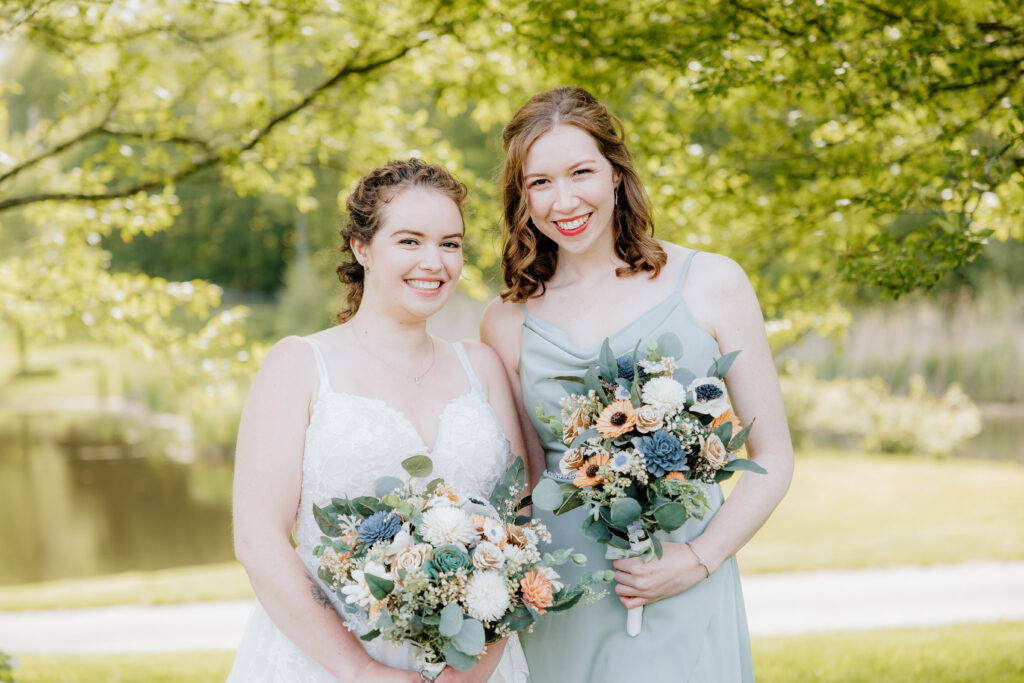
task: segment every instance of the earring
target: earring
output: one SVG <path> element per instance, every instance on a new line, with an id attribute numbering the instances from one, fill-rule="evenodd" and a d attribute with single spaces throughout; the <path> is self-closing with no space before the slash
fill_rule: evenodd
<path id="1" fill-rule="evenodd" d="M 617 206 L 617 202 L 618 186 L 615 186 L 613 190 L 613 207 Z"/>

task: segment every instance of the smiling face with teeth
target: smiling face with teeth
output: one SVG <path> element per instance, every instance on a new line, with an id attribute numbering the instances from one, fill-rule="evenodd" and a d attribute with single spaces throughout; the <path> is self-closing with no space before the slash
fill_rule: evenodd
<path id="1" fill-rule="evenodd" d="M 461 212 L 457 204 L 441 192 L 422 186 L 414 186 L 396 193 L 382 208 L 379 228 L 369 244 L 354 239 L 351 244 L 355 257 L 367 268 L 363 305 L 378 305 L 393 309 L 401 317 L 425 318 L 440 309 L 450 297 L 461 273 L 463 263 L 462 248 L 464 229 Z"/>
<path id="2" fill-rule="evenodd" d="M 530 146 L 522 165 L 530 216 L 537 229 L 556 243 L 559 249 L 574 253 L 582 253 L 593 248 L 610 249 L 613 243 L 614 195 L 619 178 L 611 164 L 601 153 L 594 138 L 587 132 L 575 125 L 557 125 L 540 137 Z"/>

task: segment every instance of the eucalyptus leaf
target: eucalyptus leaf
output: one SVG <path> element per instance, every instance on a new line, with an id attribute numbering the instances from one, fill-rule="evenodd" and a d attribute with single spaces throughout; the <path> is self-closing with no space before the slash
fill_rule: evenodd
<path id="1" fill-rule="evenodd" d="M 630 544 L 628 540 L 616 535 L 609 533 L 609 537 L 606 542 L 609 545 L 625 550 L 630 548 Z"/>
<path id="2" fill-rule="evenodd" d="M 663 555 L 663 547 L 661 542 L 659 538 L 655 535 L 651 535 L 650 538 L 655 557 L 660 560 Z"/>
<path id="3" fill-rule="evenodd" d="M 575 448 L 586 441 L 600 435 L 596 428 L 590 428 L 578 434 L 577 436 L 570 445 L 571 448 Z"/>
<path id="4" fill-rule="evenodd" d="M 359 637 L 360 639 L 366 641 L 370 641 L 378 637 L 381 633 L 379 629 L 374 629 Z"/>
<path id="5" fill-rule="evenodd" d="M 485 632 L 481 622 L 473 618 L 468 617 L 463 620 L 460 630 L 454 636 L 451 641 L 457 649 L 468 655 L 474 656 L 479 655 L 485 646 Z"/>
<path id="6" fill-rule="evenodd" d="M 565 382 L 570 382 L 576 384 L 585 384 L 585 379 L 580 377 L 574 376 L 557 376 L 552 378 L 553 380 Z"/>
<path id="7" fill-rule="evenodd" d="M 609 399 L 600 382 L 598 369 L 595 365 L 587 370 L 584 379 L 585 385 L 588 391 L 594 391 L 600 400 L 605 404 L 609 403 Z"/>
<path id="8" fill-rule="evenodd" d="M 586 591 L 581 589 L 572 592 L 569 597 L 554 603 L 549 607 L 548 606 L 547 611 L 555 613 L 567 610 L 576 605 L 586 593 Z"/>
<path id="9" fill-rule="evenodd" d="M 678 360 L 682 358 L 684 349 L 682 343 L 677 335 L 671 332 L 667 332 L 658 337 L 657 342 L 658 352 L 663 356 L 670 356 Z"/>
<path id="10" fill-rule="evenodd" d="M 380 509 L 380 503 L 375 497 L 365 496 L 354 499 L 351 503 L 352 507 L 356 513 L 362 516 L 367 517 Z"/>
<path id="11" fill-rule="evenodd" d="M 554 510 L 562 504 L 563 500 L 563 496 L 558 483 L 549 478 L 542 478 L 533 489 L 532 496 L 533 504 L 541 509 Z"/>
<path id="12" fill-rule="evenodd" d="M 618 367 L 615 355 L 611 349 L 609 339 L 605 338 L 602 343 L 600 354 L 600 374 L 607 383 L 614 383 L 618 377 Z"/>
<path id="13" fill-rule="evenodd" d="M 391 580 L 381 578 L 367 572 L 364 576 L 371 593 L 376 599 L 381 600 L 385 598 L 394 588 L 395 582 Z"/>
<path id="14" fill-rule="evenodd" d="M 399 478 L 388 476 L 383 476 L 378 478 L 375 484 L 375 495 L 379 498 L 383 498 L 388 494 L 403 486 L 403 482 Z"/>
<path id="15" fill-rule="evenodd" d="M 755 420 L 752 420 L 751 423 L 746 426 L 737 434 L 731 439 L 727 446 L 728 450 L 733 451 L 737 450 L 743 446 L 746 441 L 752 426 L 753 426 Z"/>
<path id="16" fill-rule="evenodd" d="M 425 455 L 415 455 L 402 461 L 402 467 L 408 472 L 411 477 L 422 478 L 429 477 L 433 470 L 433 464 L 430 458 Z"/>
<path id="17" fill-rule="evenodd" d="M 489 501 L 494 508 L 499 510 L 502 509 L 504 503 L 511 495 L 512 490 L 522 491 L 525 484 L 525 465 L 522 457 L 518 456 L 508 466 L 489 497 Z"/>
<path id="18" fill-rule="evenodd" d="M 447 664 L 460 671 L 467 671 L 473 668 L 479 660 L 476 657 L 468 655 L 462 652 L 450 641 L 444 644 L 442 648 L 442 654 Z"/>
<path id="19" fill-rule="evenodd" d="M 724 378 L 741 350 L 735 350 L 717 358 L 708 369 L 708 375 L 720 378 Z"/>
<path id="20" fill-rule="evenodd" d="M 724 445 L 729 443 L 732 435 L 733 425 L 731 421 L 725 421 L 713 431 L 717 435 Z"/>
<path id="21" fill-rule="evenodd" d="M 686 509 L 681 503 L 671 502 L 660 506 L 654 509 L 654 516 L 660 528 L 666 531 L 673 531 L 679 528 L 685 523 L 689 516 Z"/>
<path id="22" fill-rule="evenodd" d="M 602 521 L 595 520 L 588 515 L 582 526 L 583 535 L 597 543 L 602 544 L 608 542 L 612 535 L 605 525 Z"/>
<path id="23" fill-rule="evenodd" d="M 641 515 L 642 509 L 638 501 L 631 498 L 621 498 L 614 501 L 611 506 L 611 520 L 614 526 L 624 529 L 629 524 L 638 519 Z"/>
<path id="24" fill-rule="evenodd" d="M 440 612 L 439 632 L 442 637 L 450 638 L 456 635 L 463 627 L 463 613 L 457 602 L 448 603 Z"/>
<path id="25" fill-rule="evenodd" d="M 767 472 L 762 466 L 751 460 L 742 458 L 738 458 L 727 463 L 722 468 L 722 470 L 731 472 L 742 471 L 748 471 L 762 474 L 766 474 Z"/>
<path id="26" fill-rule="evenodd" d="M 564 499 L 560 506 L 554 511 L 556 515 L 560 515 L 583 505 L 584 502 L 581 491 L 577 489 L 577 490 Z"/>
<path id="27" fill-rule="evenodd" d="M 535 620 L 532 614 L 527 609 L 525 615 L 521 614 L 518 609 L 505 615 L 499 623 L 506 625 L 512 631 L 521 631 L 527 629 L 533 624 Z"/>
<path id="28" fill-rule="evenodd" d="M 324 511 L 324 509 L 319 507 L 314 504 L 314 517 L 320 530 L 326 535 L 333 538 L 340 536 L 345 532 L 337 524 L 334 517 Z"/>

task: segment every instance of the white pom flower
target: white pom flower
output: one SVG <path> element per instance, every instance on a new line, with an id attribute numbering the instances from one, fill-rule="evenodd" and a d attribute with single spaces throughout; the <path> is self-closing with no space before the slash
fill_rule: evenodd
<path id="1" fill-rule="evenodd" d="M 675 380 L 669 377 L 657 377 L 648 381 L 644 386 L 642 392 L 642 399 L 644 403 L 658 408 L 666 415 L 677 413 L 685 407 L 687 391 L 685 387 Z"/>
<path id="2" fill-rule="evenodd" d="M 467 583 L 463 600 L 464 605 L 469 615 L 481 621 L 490 622 L 496 621 L 503 617 L 510 604 L 508 592 L 503 575 L 498 571 L 489 570 L 474 572 Z"/>
<path id="3" fill-rule="evenodd" d="M 476 538 L 476 528 L 470 517 L 457 507 L 444 506 L 431 508 L 423 514 L 420 532 L 423 538 L 436 547 L 451 544 L 464 548 Z"/>

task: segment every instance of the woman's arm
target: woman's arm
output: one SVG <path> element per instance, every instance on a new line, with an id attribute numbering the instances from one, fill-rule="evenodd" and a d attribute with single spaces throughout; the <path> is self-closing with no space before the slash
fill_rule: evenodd
<path id="1" fill-rule="evenodd" d="M 738 552 L 764 523 L 788 490 L 793 470 L 793 451 L 777 376 L 757 299 L 749 280 L 738 264 L 723 255 L 703 254 L 694 260 L 688 282 L 694 283 L 693 295 L 686 299 L 695 317 L 715 338 L 723 355 L 735 350 L 741 351 L 725 378 L 733 407 L 744 425 L 755 421 L 746 444 L 749 458 L 764 467 L 766 474 L 742 473 L 732 492 L 701 535 L 691 541 L 692 550 L 684 544 L 666 544 L 663 560 L 644 563 L 639 559 L 616 561 L 616 590 L 626 607 L 637 606 L 679 593 L 705 578 L 706 573 L 696 556 L 701 556 L 712 573 L 728 558 Z"/>
<path id="2" fill-rule="evenodd" d="M 509 444 L 510 458 L 523 457 L 527 470 L 527 482 L 529 482 L 529 463 L 526 455 L 522 432 L 515 402 L 504 367 L 499 357 L 491 347 L 485 344 L 474 342 L 465 342 L 464 345 L 469 353 L 473 365 L 485 388 L 489 402 L 502 427 Z"/>
<path id="3" fill-rule="evenodd" d="M 310 346 L 295 336 L 280 341 L 269 352 L 253 382 L 243 410 L 236 449 L 233 502 L 234 541 L 237 558 L 245 568 L 261 604 L 280 631 L 339 680 L 419 681 L 418 674 L 389 668 L 373 660 L 344 625 L 317 579 L 311 576 L 288 540 L 300 498 L 305 432 L 308 425 L 311 396 L 315 396 L 316 382 Z"/>
<path id="4" fill-rule="evenodd" d="M 528 484 L 532 487 L 540 477 L 546 467 L 545 451 L 529 417 L 529 412 L 523 401 L 518 368 L 523 320 L 524 316 L 520 306 L 495 299 L 486 308 L 481 321 L 480 332 L 481 341 L 495 351 L 505 371 L 519 423 L 521 427 L 529 477 Z"/>

